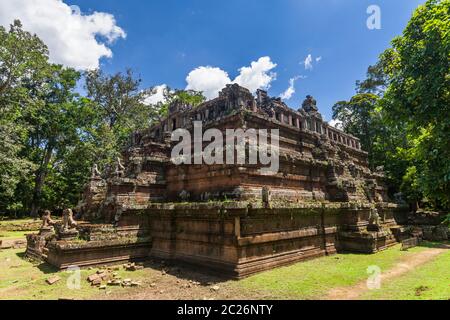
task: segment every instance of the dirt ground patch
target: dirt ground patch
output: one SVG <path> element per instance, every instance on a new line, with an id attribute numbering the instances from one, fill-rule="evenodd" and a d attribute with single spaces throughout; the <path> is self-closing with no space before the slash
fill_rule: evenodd
<path id="1" fill-rule="evenodd" d="M 414 255 L 406 257 L 392 268 L 386 271 L 381 273 L 381 283 L 397 278 L 405 274 L 426 263 L 431 261 L 441 254 L 447 251 L 450 247 L 447 245 L 443 245 L 442 248 L 430 248 L 424 251 L 416 253 Z M 353 286 L 337 288 L 331 290 L 325 299 L 328 300 L 358 300 L 362 295 L 370 290 L 367 285 L 367 281 L 362 281 Z"/>
<path id="2" fill-rule="evenodd" d="M 404 252 L 397 246 L 373 255 L 339 254 L 268 271 L 239 281 L 231 280 L 208 274 L 203 270 L 181 265 L 173 265 L 157 260 L 146 261 L 145 268 L 134 271 L 127 270 L 122 266 L 110 267 L 123 279 L 127 279 L 139 283 L 138 287 L 107 286 L 102 288 L 91 286 L 87 278 L 98 271 L 107 269 L 106 266 L 81 270 L 81 287 L 76 290 L 68 290 L 67 282 L 73 274 L 65 271 L 59 272 L 46 264 L 34 264 L 24 259 L 23 249 L 0 250 L 0 299 L 39 299 L 48 300 L 67 299 L 110 300 L 257 300 L 280 299 L 364 299 L 365 294 L 375 293 L 367 289 L 365 279 L 367 279 L 366 269 L 368 265 L 378 264 L 383 269 L 382 282 L 390 279 L 396 281 L 425 268 L 429 265 L 427 272 L 433 274 L 434 270 L 445 270 L 445 263 L 434 266 L 434 261 L 440 261 L 443 252 L 449 253 L 448 249 L 435 247 L 428 244 Z M 411 281 L 411 288 L 405 287 L 402 291 L 427 290 L 419 294 L 432 299 L 436 288 L 442 288 L 443 277 L 428 276 L 426 281 L 421 280 Z M 46 283 L 46 278 L 58 275 L 62 280 L 51 286 Z M 445 292 L 436 296 L 447 296 Z M 398 295 L 394 292 L 393 299 Z"/>
<path id="3" fill-rule="evenodd" d="M 126 300 L 236 300 L 243 299 L 248 300 L 265 298 L 258 293 L 247 291 L 244 292 L 232 284 L 236 281 L 229 280 L 225 280 L 215 276 L 193 271 L 185 267 L 165 266 L 157 262 L 153 262 L 146 266 L 146 269 L 135 279 L 139 281 L 141 285 L 137 288 L 120 288 L 114 291 L 106 290 L 94 297 L 95 299 L 106 300 L 115 300 L 119 299 Z"/>

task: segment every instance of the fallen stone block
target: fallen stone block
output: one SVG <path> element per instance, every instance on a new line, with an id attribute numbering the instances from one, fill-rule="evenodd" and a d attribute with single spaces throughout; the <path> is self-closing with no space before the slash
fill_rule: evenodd
<path id="1" fill-rule="evenodd" d="M 120 286 L 122 283 L 122 281 L 118 280 L 111 280 L 106 283 L 110 286 Z"/>
<path id="2" fill-rule="evenodd" d="M 128 266 L 126 269 L 126 271 L 136 271 L 137 270 L 136 266 Z"/>
<path id="3" fill-rule="evenodd" d="M 12 247 L 12 243 L 7 241 L 0 241 L 0 249 L 11 249 Z"/>
<path id="4" fill-rule="evenodd" d="M 120 266 L 112 266 L 108 268 L 108 270 L 113 271 L 119 271 L 120 270 Z"/>
<path id="5" fill-rule="evenodd" d="M 99 278 L 95 279 L 95 280 L 91 282 L 91 286 L 100 286 L 102 282 L 101 278 Z"/>
<path id="6" fill-rule="evenodd" d="M 12 246 L 14 250 L 15 249 L 18 249 L 25 248 L 27 244 L 28 243 L 24 240 L 18 240 L 14 241 Z"/>
<path id="7" fill-rule="evenodd" d="M 46 278 L 46 282 L 50 285 L 52 285 L 60 281 L 62 279 L 58 276 L 55 276 L 51 277 L 47 279 Z"/>
<path id="8" fill-rule="evenodd" d="M 217 291 L 216 292 L 220 290 L 220 287 L 216 285 L 216 286 L 211 287 L 212 292 L 213 291 Z"/>
<path id="9" fill-rule="evenodd" d="M 110 280 L 110 275 L 106 274 L 102 274 L 104 275 L 101 275 L 101 279 L 104 281 L 108 280 L 109 278 Z"/>
<path id="10" fill-rule="evenodd" d="M 97 280 L 101 278 L 98 274 L 94 274 L 92 275 L 91 275 L 86 279 L 90 282 L 92 282 Z"/>

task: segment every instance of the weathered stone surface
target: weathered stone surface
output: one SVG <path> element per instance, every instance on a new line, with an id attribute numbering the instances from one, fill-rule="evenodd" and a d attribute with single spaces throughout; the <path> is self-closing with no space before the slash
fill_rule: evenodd
<path id="1" fill-rule="evenodd" d="M 101 278 L 98 274 L 92 274 L 94 275 L 90 275 L 87 280 L 90 282 L 92 282 Z"/>
<path id="2" fill-rule="evenodd" d="M 419 242 L 418 238 L 414 237 L 409 239 L 404 240 L 401 242 L 402 244 L 401 250 L 404 251 L 405 251 L 411 248 L 418 246 Z"/>
<path id="3" fill-rule="evenodd" d="M 317 102 L 309 95 L 298 112 L 292 109 L 278 98 L 270 98 L 265 91 L 258 90 L 256 98 L 246 89 L 235 84 L 225 87 L 216 99 L 206 102 L 195 108 L 176 102 L 169 107 L 169 115 L 150 128 L 133 134 L 128 146 L 119 159 L 103 174 L 94 168 L 79 208 L 85 219 L 92 222 L 72 227 L 78 234 L 77 239 L 63 238 L 48 242 L 29 237 L 29 251 L 33 253 L 33 246 L 47 249 L 45 260 L 62 269 L 72 265 L 85 266 L 143 259 L 152 257 L 194 265 L 223 275 L 242 277 L 279 266 L 334 253 L 338 250 L 373 253 L 396 243 L 405 233 L 397 229 L 394 216 L 406 208 L 389 203 L 382 170 L 372 172 L 368 167 L 367 153 L 362 150 L 358 139 L 328 125 L 318 111 Z M 261 174 L 262 165 L 174 165 L 170 160 L 172 144 L 169 134 L 178 128 L 184 128 L 193 134 L 193 121 L 201 121 L 205 130 L 214 128 L 224 132 L 228 129 L 248 128 L 261 129 L 278 129 L 280 138 L 280 169 L 276 175 Z M 138 265 L 126 264 L 125 270 L 138 270 Z"/>

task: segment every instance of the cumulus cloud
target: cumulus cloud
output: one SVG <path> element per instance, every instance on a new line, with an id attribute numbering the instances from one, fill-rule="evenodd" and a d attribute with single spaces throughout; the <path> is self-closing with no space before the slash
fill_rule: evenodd
<path id="1" fill-rule="evenodd" d="M 160 102 L 165 102 L 166 100 L 166 95 L 165 95 L 169 87 L 165 84 L 164 84 L 157 86 L 153 87 L 149 95 L 145 98 L 144 103 L 144 104 L 149 105 L 154 105 L 159 103 Z"/>
<path id="2" fill-rule="evenodd" d="M 284 100 L 289 100 L 293 95 L 296 92 L 295 87 L 295 83 L 297 80 L 305 78 L 304 76 L 297 76 L 295 77 L 290 79 L 289 82 L 289 87 L 279 96 Z"/>
<path id="3" fill-rule="evenodd" d="M 253 93 L 258 89 L 266 89 L 270 88 L 270 83 L 276 79 L 276 73 L 270 71 L 278 65 L 272 62 L 270 57 L 266 56 L 267 57 L 262 57 L 255 61 L 251 63 L 251 66 L 247 67 L 243 67 L 239 69 L 240 73 L 236 78 L 234 82 L 248 89 Z"/>
<path id="4" fill-rule="evenodd" d="M 341 130 L 343 129 L 343 125 L 342 121 L 333 119 L 333 120 L 330 121 L 329 124 L 330 125 L 333 127 L 338 128 L 336 129 L 341 129 Z"/>
<path id="5" fill-rule="evenodd" d="M 78 7 L 68 5 L 61 0 L 0 0 L 0 25 L 7 27 L 16 19 L 20 19 L 25 30 L 37 34 L 46 44 L 50 48 L 50 61 L 81 70 L 98 68 L 100 59 L 104 57 L 111 58 L 113 53 L 109 47 L 115 40 L 126 37 L 124 30 L 117 25 L 114 16 L 108 13 L 100 12 L 94 12 L 90 14 L 82 14 Z"/>
<path id="6" fill-rule="evenodd" d="M 187 85 L 186 89 L 189 90 L 201 91 L 207 99 L 212 99 L 217 97 L 220 90 L 224 88 L 227 84 L 232 83 L 227 73 L 221 69 L 213 67 L 207 66 L 206 67 L 202 66 L 195 69 L 191 71 L 188 75 L 186 79 Z"/>
<path id="7" fill-rule="evenodd" d="M 187 85 L 186 89 L 191 90 L 202 91 L 207 99 L 213 99 L 217 97 L 219 93 L 227 84 L 236 83 L 248 89 L 253 93 L 255 93 L 257 89 L 269 89 L 272 81 L 276 79 L 276 73 L 271 72 L 277 65 L 271 61 L 270 57 L 262 57 L 255 61 L 251 62 L 250 66 L 239 68 L 239 75 L 233 80 L 231 80 L 227 72 L 217 67 L 205 66 L 198 67 L 189 73 L 186 79 Z"/>

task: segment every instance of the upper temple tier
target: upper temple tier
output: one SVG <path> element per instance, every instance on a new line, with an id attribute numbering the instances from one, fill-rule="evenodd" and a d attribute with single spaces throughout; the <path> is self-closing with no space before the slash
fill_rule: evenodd
<path id="1" fill-rule="evenodd" d="M 112 218 L 129 209 L 144 208 L 152 202 L 188 202 L 218 200 L 226 200 L 302 202 L 389 202 L 382 173 L 371 171 L 368 166 L 367 153 L 362 150 L 359 139 L 333 127 L 323 120 L 313 97 L 308 96 L 298 111 L 291 109 L 279 98 L 270 98 L 265 91 L 258 90 L 255 98 L 247 88 L 234 84 L 223 89 L 217 98 L 194 107 L 176 101 L 170 105 L 168 116 L 149 129 L 134 133 L 127 148 L 123 153 L 123 160 L 118 159 L 115 169 L 104 175 L 94 174 L 86 188 L 79 208 L 85 216 L 98 215 Z M 187 129 L 193 135 L 195 121 L 201 122 L 203 132 L 212 128 L 218 129 L 225 134 L 226 129 L 279 129 L 279 171 L 273 174 L 265 174 L 260 170 L 263 165 L 247 164 L 190 164 L 175 165 L 170 159 L 172 148 L 179 142 L 172 142 L 170 133 L 179 128 Z"/>

